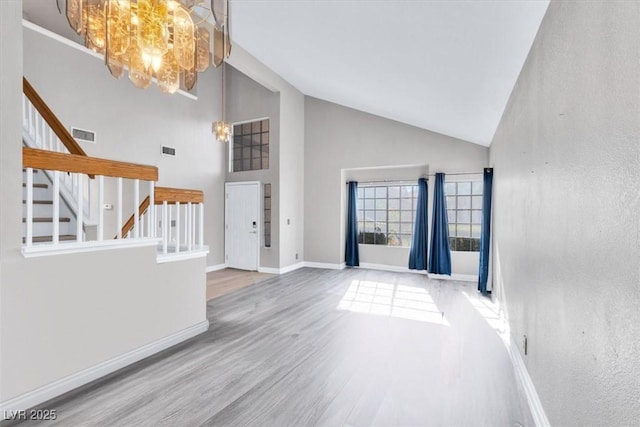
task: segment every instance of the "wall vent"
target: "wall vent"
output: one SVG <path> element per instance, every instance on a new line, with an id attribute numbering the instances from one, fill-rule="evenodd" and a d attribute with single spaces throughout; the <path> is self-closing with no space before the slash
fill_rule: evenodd
<path id="1" fill-rule="evenodd" d="M 162 154 L 169 156 L 175 156 L 176 154 L 176 149 L 172 147 L 164 146 L 162 146 Z"/>
<path id="2" fill-rule="evenodd" d="M 72 135 L 76 140 L 86 142 L 92 143 L 96 143 L 96 133 L 93 131 L 85 130 L 73 127 L 71 127 L 71 131 Z"/>

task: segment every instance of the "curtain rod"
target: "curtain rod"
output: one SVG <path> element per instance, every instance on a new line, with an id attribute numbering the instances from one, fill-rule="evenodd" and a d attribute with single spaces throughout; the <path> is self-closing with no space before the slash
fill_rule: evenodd
<path id="1" fill-rule="evenodd" d="M 417 179 L 412 179 L 407 179 L 401 180 L 395 179 L 383 180 L 373 181 L 359 182 L 359 184 L 366 184 L 385 183 L 389 184 L 390 183 L 400 183 L 417 182 Z M 480 175 L 484 172 L 463 172 L 465 173 L 459 172 L 461 173 L 445 173 L 445 176 L 450 175 L 448 176 L 469 175 Z M 428 175 L 423 175 L 418 178 L 426 178 L 431 177 L 435 177 L 435 174 L 426 174 Z M 347 181 L 346 184 L 347 184 L 351 181 Z"/>

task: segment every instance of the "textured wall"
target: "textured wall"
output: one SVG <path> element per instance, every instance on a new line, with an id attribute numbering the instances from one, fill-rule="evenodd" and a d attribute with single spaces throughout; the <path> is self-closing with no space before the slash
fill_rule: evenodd
<path id="1" fill-rule="evenodd" d="M 418 178 L 421 172 L 481 172 L 488 162 L 488 148 L 341 106 L 314 98 L 305 97 L 305 209 L 305 261 L 338 264 L 344 262 L 345 239 L 346 187 L 345 183 L 347 178 L 377 179 L 386 178 L 391 179 Z M 409 249 L 393 248 L 371 249 L 367 248 L 362 252 L 360 261 L 407 267 Z M 468 253 L 459 257 L 452 253 L 452 273 L 467 274 L 475 268 L 469 268 Z M 429 185 L 429 201 L 433 200 L 433 186 Z M 401 170 L 411 172 L 407 176 Z"/>
<path id="2" fill-rule="evenodd" d="M 507 311 L 513 335 L 518 343 L 526 333 L 530 352 L 524 359 L 552 425 L 637 425 L 640 415 L 640 212 L 640 3 L 619 1 L 563 2 L 552 2 L 507 107 L 489 152 L 494 171 L 494 289 Z"/>

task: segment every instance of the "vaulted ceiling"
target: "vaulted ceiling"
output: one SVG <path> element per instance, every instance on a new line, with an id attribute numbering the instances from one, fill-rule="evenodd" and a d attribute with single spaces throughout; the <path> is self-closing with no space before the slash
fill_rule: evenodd
<path id="1" fill-rule="evenodd" d="M 490 144 L 550 0 L 231 0 L 231 33 L 234 41 L 305 94 L 370 113 L 486 146 Z M 24 0 L 25 17 L 70 39 L 79 40 L 56 7 L 56 0 Z M 65 0 L 58 0 L 63 12 Z"/>
<path id="2" fill-rule="evenodd" d="M 524 63 L 548 5 L 548 1 L 513 1 L 361 0 L 233 0 L 231 6 L 232 38 L 246 50 L 305 94 L 419 127 L 484 145 L 490 144 L 512 90 Z"/>

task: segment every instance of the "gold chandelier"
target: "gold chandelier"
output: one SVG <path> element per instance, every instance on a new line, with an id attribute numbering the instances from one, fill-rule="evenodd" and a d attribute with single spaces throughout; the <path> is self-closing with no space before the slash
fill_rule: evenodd
<path id="1" fill-rule="evenodd" d="M 154 79 L 162 92 L 173 93 L 182 87 L 189 92 L 195 87 L 198 73 L 206 70 L 212 62 L 215 67 L 219 67 L 230 54 L 231 48 L 228 17 L 228 0 L 222 0 L 216 4 L 212 0 L 210 5 L 197 0 L 66 0 L 66 16 L 71 27 L 85 38 L 85 46 L 104 55 L 106 65 L 113 77 L 122 78 L 127 67 L 130 81 L 138 88 L 148 88 Z M 214 19 L 212 24 L 207 20 L 211 15 Z"/>

